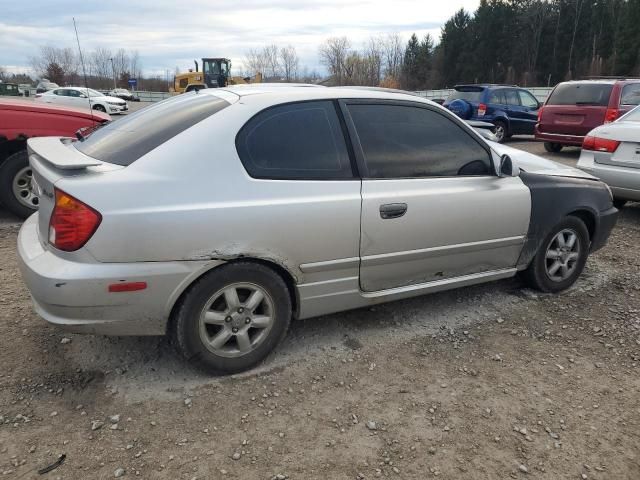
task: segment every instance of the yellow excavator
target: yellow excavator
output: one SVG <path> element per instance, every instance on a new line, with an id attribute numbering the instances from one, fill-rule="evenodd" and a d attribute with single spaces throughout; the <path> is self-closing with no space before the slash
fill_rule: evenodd
<path id="1" fill-rule="evenodd" d="M 253 77 L 230 76 L 231 64 L 231 60 L 226 58 L 202 58 L 202 71 L 199 71 L 199 65 L 197 60 L 194 60 L 195 66 L 195 71 L 192 69 L 185 73 L 177 74 L 174 79 L 174 92 L 181 93 L 204 88 L 217 88 L 231 85 L 255 83 L 262 83 L 262 74 L 259 72 Z"/>

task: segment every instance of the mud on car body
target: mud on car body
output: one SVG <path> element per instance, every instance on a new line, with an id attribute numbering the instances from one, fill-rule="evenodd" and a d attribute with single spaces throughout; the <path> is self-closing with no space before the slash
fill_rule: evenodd
<path id="1" fill-rule="evenodd" d="M 486 140 L 465 122 L 438 104 L 406 94 L 374 89 L 277 87 L 263 86 L 251 88 L 235 87 L 203 90 L 165 100 L 96 131 L 83 141 L 69 142 L 54 138 L 29 140 L 30 160 L 36 183 L 43 194 L 40 210 L 23 224 L 18 243 L 20 267 L 38 313 L 48 321 L 70 331 L 106 334 L 171 335 L 181 354 L 209 371 L 227 373 L 248 369 L 264 359 L 285 336 L 291 318 L 307 318 L 448 289 L 511 277 L 521 272 L 534 288 L 557 293 L 577 281 L 590 253 L 604 244 L 617 216 L 608 187 L 589 174 Z"/>

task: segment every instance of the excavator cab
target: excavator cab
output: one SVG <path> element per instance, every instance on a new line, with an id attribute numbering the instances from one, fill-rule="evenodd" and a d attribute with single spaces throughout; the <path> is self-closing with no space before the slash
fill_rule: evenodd
<path id="1" fill-rule="evenodd" d="M 202 71 L 204 75 L 204 82 L 208 88 L 215 88 L 227 86 L 231 67 L 231 60 L 224 58 L 202 58 Z"/>

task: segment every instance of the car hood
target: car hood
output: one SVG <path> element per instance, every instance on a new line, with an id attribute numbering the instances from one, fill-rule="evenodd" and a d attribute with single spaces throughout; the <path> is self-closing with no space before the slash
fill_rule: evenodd
<path id="1" fill-rule="evenodd" d="M 597 180 L 597 178 L 579 169 L 562 164 L 524 151 L 493 142 L 488 142 L 493 150 L 500 155 L 508 154 L 521 170 L 531 173 L 559 176 L 592 179 Z"/>
<path id="2" fill-rule="evenodd" d="M 120 98 L 106 95 L 102 97 L 96 97 L 94 98 L 99 98 L 105 101 L 110 101 L 118 103 L 125 103 L 123 102 L 125 101 Z"/>

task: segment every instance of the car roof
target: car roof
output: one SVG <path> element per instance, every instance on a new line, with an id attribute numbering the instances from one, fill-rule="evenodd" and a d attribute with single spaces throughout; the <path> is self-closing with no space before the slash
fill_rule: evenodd
<path id="1" fill-rule="evenodd" d="M 433 102 L 406 91 L 373 87 L 326 87 L 317 85 L 305 84 L 254 84 L 252 85 L 238 85 L 221 88 L 207 89 L 200 90 L 199 94 L 206 94 L 215 95 L 215 92 L 221 90 L 232 93 L 241 97 L 247 97 L 255 95 L 267 95 L 279 102 L 281 96 L 282 101 L 293 100 L 333 99 L 348 98 L 391 99 L 426 103 L 437 105 Z"/>

